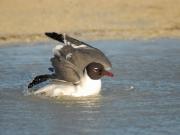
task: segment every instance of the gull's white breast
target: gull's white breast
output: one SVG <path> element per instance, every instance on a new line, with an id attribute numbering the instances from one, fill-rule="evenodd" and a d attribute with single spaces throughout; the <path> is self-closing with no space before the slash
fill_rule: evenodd
<path id="1" fill-rule="evenodd" d="M 65 95 L 68 96 L 72 96 L 76 97 L 87 96 L 94 95 L 99 93 L 101 89 L 101 80 L 92 80 L 85 72 L 85 74 L 81 79 L 80 83 L 76 85 L 69 83 L 63 82 L 65 83 L 59 83 L 50 84 L 34 92 L 34 94 L 42 94 L 47 96 L 56 97 Z"/>

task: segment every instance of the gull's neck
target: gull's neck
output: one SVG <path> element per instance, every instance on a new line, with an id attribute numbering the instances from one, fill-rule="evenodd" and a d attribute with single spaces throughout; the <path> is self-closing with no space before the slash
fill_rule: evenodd
<path id="1" fill-rule="evenodd" d="M 100 92 L 101 88 L 101 81 L 100 79 L 96 80 L 91 79 L 88 75 L 86 70 L 85 69 L 83 77 L 81 79 L 80 83 L 77 87 L 77 96 L 81 95 L 84 96 L 92 95 L 97 94 Z"/>

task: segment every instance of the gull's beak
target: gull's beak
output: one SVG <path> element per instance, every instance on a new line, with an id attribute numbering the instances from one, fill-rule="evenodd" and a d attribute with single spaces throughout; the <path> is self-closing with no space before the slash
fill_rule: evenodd
<path id="1" fill-rule="evenodd" d="M 103 73 L 103 75 L 111 77 L 115 76 L 113 74 L 113 73 L 105 70 Z"/>

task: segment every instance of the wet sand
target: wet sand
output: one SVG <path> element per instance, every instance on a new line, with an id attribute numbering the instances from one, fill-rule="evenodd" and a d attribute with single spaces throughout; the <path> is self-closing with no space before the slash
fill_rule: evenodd
<path id="1" fill-rule="evenodd" d="M 141 0 L 132 0 L 128 1 L 118 0 L 111 0 L 111 2 L 107 0 L 93 0 L 89 1 L 79 0 L 73 1 L 75 0 L 55 0 L 51 1 L 47 0 L 33 0 L 29 1 L 17 0 L 9 1 L 11 0 L 0 0 L 0 42 L 30 41 L 38 41 L 47 39 L 43 33 L 49 31 L 64 32 L 81 39 L 136 39 L 159 38 L 165 37 L 174 38 L 180 38 L 180 0 L 153 0 L 149 1 Z"/>

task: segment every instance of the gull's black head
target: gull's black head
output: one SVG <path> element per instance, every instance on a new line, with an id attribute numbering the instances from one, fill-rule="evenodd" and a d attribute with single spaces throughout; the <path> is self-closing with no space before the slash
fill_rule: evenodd
<path id="1" fill-rule="evenodd" d="M 104 66 L 101 64 L 99 63 L 93 62 L 89 64 L 88 64 L 85 69 L 86 69 L 88 75 L 91 79 L 96 80 L 97 80 L 104 76 L 108 76 L 113 77 L 113 74 L 110 72 L 105 70 Z"/>

